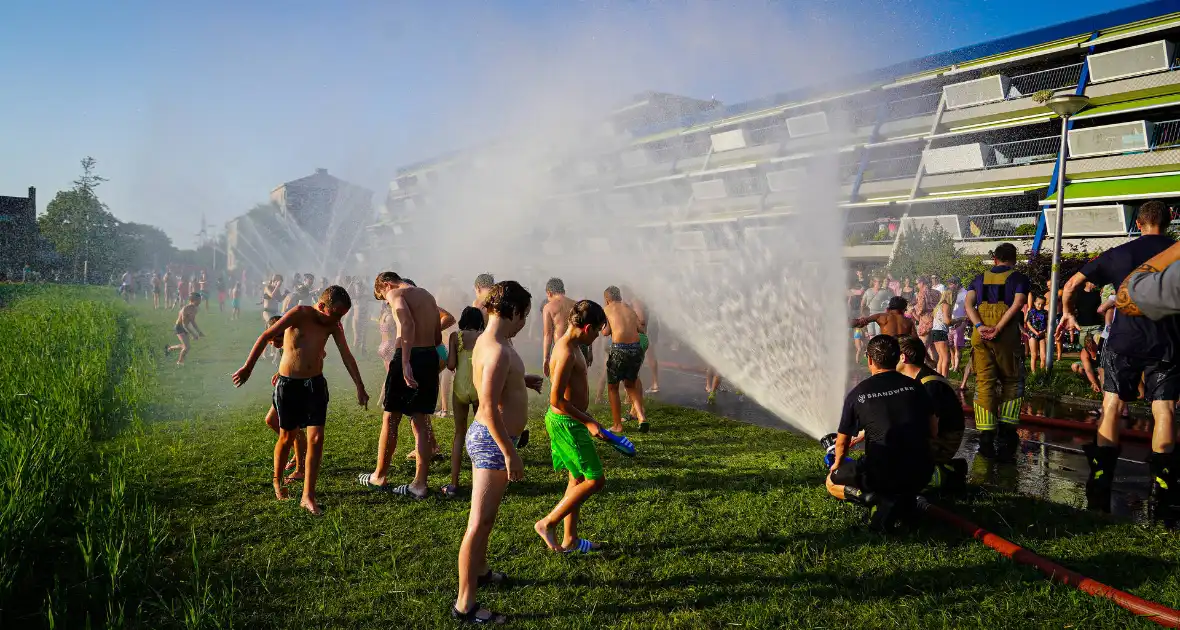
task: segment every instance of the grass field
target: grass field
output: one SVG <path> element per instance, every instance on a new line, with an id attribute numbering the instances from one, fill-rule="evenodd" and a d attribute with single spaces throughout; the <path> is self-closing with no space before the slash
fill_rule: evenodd
<path id="1" fill-rule="evenodd" d="M 547 551 L 531 527 L 557 501 L 566 481 L 552 470 L 537 397 L 531 445 L 523 451 L 526 480 L 510 487 L 490 547 L 492 566 L 511 575 L 510 587 L 481 592 L 480 600 L 524 628 L 1033 627 L 1124 627 L 1149 624 L 1104 601 L 1059 586 L 936 523 L 891 539 L 863 530 L 857 510 L 829 499 L 823 488 L 819 449 L 812 440 L 674 407 L 654 406 L 652 434 L 634 436 L 640 456 L 630 461 L 604 448 L 607 488 L 584 507 L 582 535 L 606 545 L 600 554 L 570 558 Z M 146 383 L 145 426 L 99 442 L 99 451 L 123 458 L 129 495 L 140 498 L 162 532 L 127 549 L 148 573 L 139 586 L 113 590 L 112 599 L 126 603 L 124 616 L 110 624 L 140 627 L 339 628 L 452 627 L 448 612 L 456 590 L 456 557 L 467 514 L 467 499 L 414 501 L 364 491 L 354 477 L 373 468 L 380 415 L 357 407 L 339 359 L 330 355 L 327 375 L 332 391 L 319 496 L 327 513 L 319 519 L 300 511 L 297 502 L 276 502 L 269 484 L 273 435 L 262 423 L 270 392 L 265 363 L 243 390 L 233 390 L 228 375 L 242 363 L 259 325 L 256 315 L 232 323 L 213 313 L 199 321 L 211 338 L 198 344 L 183 369 L 158 356 L 154 382 Z M 976 488 L 952 505 L 954 511 L 1067 566 L 1149 599 L 1180 607 L 1180 538 L 1173 534 L 987 488 Z M 133 307 L 139 323 L 163 347 L 174 316 Z M 412 473 L 402 458 L 413 441 L 404 422 L 392 482 L 407 483 Z M 374 399 L 384 375 L 376 360 L 363 360 L 362 370 Z M 450 444 L 451 420 L 435 421 L 439 443 Z M 81 608 L 69 608 L 61 627 L 82 626 Z M 444 484 L 448 464 L 436 464 L 431 488 Z M 91 606 L 95 626 L 108 624 L 100 607 Z M 92 562 L 105 562 L 101 549 Z"/>

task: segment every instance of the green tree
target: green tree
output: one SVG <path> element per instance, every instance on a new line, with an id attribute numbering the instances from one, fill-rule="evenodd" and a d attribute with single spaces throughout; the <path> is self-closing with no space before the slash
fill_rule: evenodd
<path id="1" fill-rule="evenodd" d="M 175 257 L 176 251 L 166 233 L 154 226 L 131 222 L 119 224 L 114 251 L 116 268 L 139 270 L 146 269 L 160 269 Z"/>
<path id="2" fill-rule="evenodd" d="M 940 226 L 936 225 L 929 228 L 920 226 L 906 228 L 900 237 L 888 269 L 895 278 L 914 277 L 933 274 L 941 276 L 949 275 L 963 257 L 963 252 L 956 244 L 952 236 Z"/>
<path id="3" fill-rule="evenodd" d="M 85 281 L 104 281 L 113 270 L 116 260 L 116 232 L 119 223 L 97 196 L 96 189 L 107 179 L 95 174 L 96 160 L 89 156 L 81 161 L 83 172 L 70 190 L 59 191 L 46 207 L 46 212 L 38 220 L 39 230 L 71 269 L 73 277 L 82 280 L 83 270 L 87 270 L 89 276 Z"/>

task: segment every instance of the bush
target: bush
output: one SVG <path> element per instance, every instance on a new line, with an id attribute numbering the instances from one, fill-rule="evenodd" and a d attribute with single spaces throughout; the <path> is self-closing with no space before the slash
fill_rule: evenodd
<path id="1" fill-rule="evenodd" d="M 148 388 L 152 358 L 147 334 L 132 323 L 128 309 L 107 291 L 52 287 L 0 287 L 0 426 L 0 626 L 18 627 L 38 618 L 66 627 L 118 625 L 123 618 L 124 584 L 141 569 L 160 533 L 159 520 L 128 491 L 123 460 L 118 454 L 102 454 L 95 442 L 137 421 L 138 411 Z"/>
<path id="2" fill-rule="evenodd" d="M 1025 223 L 1027 224 L 1022 224 L 1016 227 L 1013 234 L 1017 236 L 1031 236 L 1035 235 L 1038 226 L 1034 223 Z"/>

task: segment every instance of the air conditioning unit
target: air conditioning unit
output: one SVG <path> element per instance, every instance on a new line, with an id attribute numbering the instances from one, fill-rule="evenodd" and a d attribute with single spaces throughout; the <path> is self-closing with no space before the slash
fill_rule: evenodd
<path id="1" fill-rule="evenodd" d="M 807 180 L 807 173 L 806 169 L 800 168 L 778 170 L 766 173 L 768 188 L 771 192 L 782 192 L 796 190 L 800 188 Z"/>
<path id="2" fill-rule="evenodd" d="M 1174 43 L 1166 40 L 1159 41 L 1088 56 L 1089 72 L 1091 82 L 1096 83 L 1169 70 L 1173 64 Z"/>
<path id="3" fill-rule="evenodd" d="M 674 249 L 686 251 L 703 251 L 707 249 L 707 242 L 703 231 L 683 231 L 674 233 L 672 243 Z"/>
<path id="4" fill-rule="evenodd" d="M 1009 77 L 1002 75 L 994 75 L 969 81 L 944 86 L 943 91 L 947 109 L 956 109 L 1006 100 L 1010 87 Z"/>
<path id="5" fill-rule="evenodd" d="M 642 168 L 650 163 L 650 159 L 648 154 L 645 150 L 639 149 L 622 152 L 620 158 L 624 167 L 629 168 Z"/>
<path id="6" fill-rule="evenodd" d="M 938 215 L 936 216 L 910 217 L 905 218 L 902 225 L 902 234 L 910 230 L 919 229 L 931 230 L 936 228 L 940 228 L 951 236 L 956 240 L 962 240 L 962 235 L 960 227 L 959 219 L 957 215 Z"/>
<path id="7" fill-rule="evenodd" d="M 693 182 L 691 186 L 695 200 L 711 200 L 724 198 L 728 196 L 724 180 L 718 179 Z"/>
<path id="8" fill-rule="evenodd" d="M 926 174 L 939 174 L 983 169 L 992 164 L 994 153 L 989 145 L 981 143 L 972 143 L 961 145 L 927 150 L 923 151 L 923 162 Z"/>
<path id="9" fill-rule="evenodd" d="M 1089 128 L 1070 130 L 1068 134 L 1068 146 L 1071 159 L 1072 158 L 1146 151 L 1150 149 L 1153 132 L 1153 123 L 1141 120 Z"/>
<path id="10" fill-rule="evenodd" d="M 785 119 L 789 135 L 793 138 L 803 137 L 821 134 L 829 132 L 829 126 L 826 112 L 821 111 L 810 114 Z"/>
<path id="11" fill-rule="evenodd" d="M 711 139 L 712 148 L 714 152 L 721 152 L 738 149 L 746 148 L 748 145 L 746 130 L 739 128 L 728 131 L 712 134 Z"/>
<path id="12" fill-rule="evenodd" d="M 1066 206 L 1063 218 L 1063 236 L 1108 236 L 1123 235 L 1128 234 L 1135 208 L 1125 204 L 1111 204 L 1092 206 Z M 1043 210 L 1049 236 L 1055 236 L 1056 216 L 1056 208 L 1048 207 Z"/>

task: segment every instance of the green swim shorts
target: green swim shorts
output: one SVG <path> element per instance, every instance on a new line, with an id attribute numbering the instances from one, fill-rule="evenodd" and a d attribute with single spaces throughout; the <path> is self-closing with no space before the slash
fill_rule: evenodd
<path id="1" fill-rule="evenodd" d="M 644 333 L 640 333 L 639 336 L 640 347 L 645 353 L 648 348 L 650 344 L 648 335 Z"/>
<path id="2" fill-rule="evenodd" d="M 603 465 L 597 453 L 593 438 L 585 425 L 569 416 L 556 413 L 551 408 L 545 415 L 545 424 L 550 437 L 554 471 L 566 470 L 575 477 L 590 480 L 604 478 Z"/>

